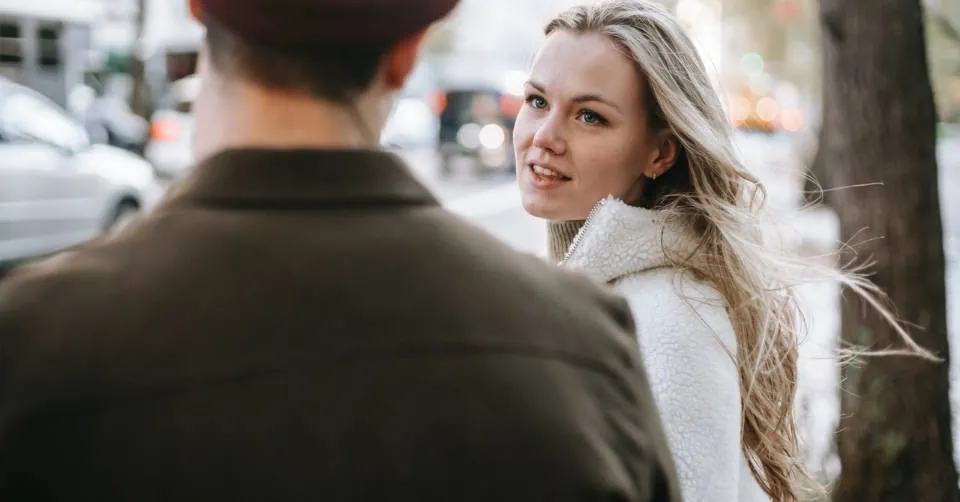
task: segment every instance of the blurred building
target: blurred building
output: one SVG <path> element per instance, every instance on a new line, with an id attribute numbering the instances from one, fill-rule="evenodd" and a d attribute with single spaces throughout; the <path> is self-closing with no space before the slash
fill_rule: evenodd
<path id="1" fill-rule="evenodd" d="M 429 51 L 427 62 L 440 85 L 461 85 L 466 83 L 479 82 L 501 86 L 510 74 L 526 71 L 543 39 L 543 29 L 550 17 L 566 7 L 575 4 L 577 0 L 463 0 L 443 26 L 444 33 L 442 46 L 437 50 Z"/>
<path id="2" fill-rule="evenodd" d="M 719 56 L 720 92 L 726 97 L 729 115 L 734 125 L 749 130 L 795 132 L 815 127 L 820 113 L 821 78 L 819 48 L 818 4 L 816 0 L 719 0 L 721 29 L 719 36 L 714 35 L 718 49 L 713 52 Z M 704 0 L 680 0 L 681 3 L 700 2 Z"/>
<path id="3" fill-rule="evenodd" d="M 103 16 L 102 6 L 97 2 L 85 0 L 0 0 L 0 76 L 23 84 L 39 91 L 61 105 L 65 105 L 70 90 L 82 83 L 86 71 L 97 64 L 95 54 L 91 50 L 91 40 L 96 24 Z"/>
<path id="4" fill-rule="evenodd" d="M 141 55 L 149 56 L 155 52 L 171 48 L 196 47 L 202 39 L 203 27 L 189 15 L 187 0 L 92 0 L 101 4 L 105 13 L 99 25 L 95 38 L 95 45 L 104 50 L 120 52 L 136 51 Z M 141 3 L 145 8 L 142 27 L 138 26 Z"/>
<path id="5" fill-rule="evenodd" d="M 190 16 L 187 0 L 96 0 L 102 5 L 106 14 L 99 23 L 94 38 L 94 46 L 105 56 L 109 63 L 106 71 L 130 71 L 132 60 L 143 61 L 144 76 L 154 103 L 167 94 L 171 83 L 193 74 L 196 68 L 198 50 L 203 38 L 204 30 L 201 24 Z"/>

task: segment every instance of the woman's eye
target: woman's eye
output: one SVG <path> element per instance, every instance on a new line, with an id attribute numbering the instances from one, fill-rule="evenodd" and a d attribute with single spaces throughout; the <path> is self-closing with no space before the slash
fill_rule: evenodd
<path id="1" fill-rule="evenodd" d="M 540 96 L 532 95 L 526 98 L 527 104 L 536 109 L 544 109 L 547 105 L 545 99 Z"/>
<path id="2" fill-rule="evenodd" d="M 601 125 L 606 123 L 605 119 L 597 113 L 589 110 L 582 110 L 579 117 L 585 124 L 592 125 Z"/>

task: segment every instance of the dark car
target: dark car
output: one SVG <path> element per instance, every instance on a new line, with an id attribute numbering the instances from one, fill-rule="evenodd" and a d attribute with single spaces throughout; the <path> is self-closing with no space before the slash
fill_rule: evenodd
<path id="1" fill-rule="evenodd" d="M 467 158 L 475 172 L 479 173 L 492 171 L 513 172 L 515 168 L 512 140 L 513 129 L 522 101 L 520 97 L 502 92 L 494 88 L 480 87 L 446 88 L 433 94 L 433 103 L 439 115 L 438 149 L 441 156 L 441 169 L 444 174 L 450 174 L 457 159 Z"/>

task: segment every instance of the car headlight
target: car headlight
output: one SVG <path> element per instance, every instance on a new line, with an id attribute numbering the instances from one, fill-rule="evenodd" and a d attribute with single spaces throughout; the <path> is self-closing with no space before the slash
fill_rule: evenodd
<path id="1" fill-rule="evenodd" d="M 494 124 L 487 124 L 480 129 L 478 136 L 479 143 L 485 148 L 490 149 L 497 149 L 504 145 L 506 138 L 505 130 L 501 126 Z"/>
<path id="2" fill-rule="evenodd" d="M 473 123 L 469 123 L 460 127 L 457 134 L 457 140 L 459 144 L 468 149 L 475 149 L 481 147 L 480 136 L 482 129 L 480 125 Z"/>

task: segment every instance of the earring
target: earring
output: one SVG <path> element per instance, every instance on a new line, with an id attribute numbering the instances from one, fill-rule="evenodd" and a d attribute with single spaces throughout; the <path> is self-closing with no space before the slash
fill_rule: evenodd
<path id="1" fill-rule="evenodd" d="M 657 173 L 653 173 L 653 175 L 651 177 L 652 180 L 657 180 L 655 179 L 659 176 L 658 175 Z"/>

